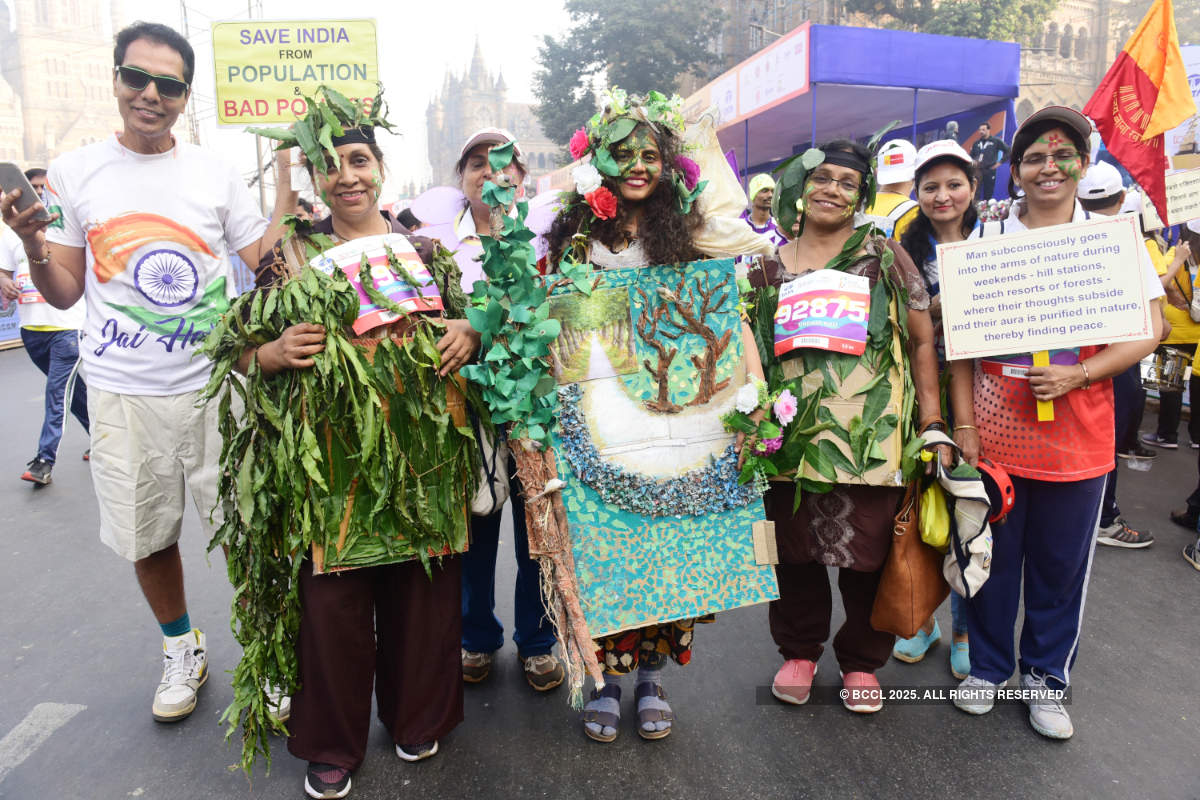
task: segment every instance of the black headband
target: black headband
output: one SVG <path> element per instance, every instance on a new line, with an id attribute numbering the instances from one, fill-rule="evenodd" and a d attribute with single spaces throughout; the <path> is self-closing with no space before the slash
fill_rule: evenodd
<path id="1" fill-rule="evenodd" d="M 823 164 L 837 165 L 849 168 L 859 172 L 865 176 L 870 173 L 870 168 L 867 162 L 854 153 L 840 150 L 833 150 L 824 153 Z"/>
<path id="2" fill-rule="evenodd" d="M 332 136 L 332 146 L 337 147 L 348 144 L 358 143 L 372 145 L 376 143 L 374 127 L 365 126 L 346 129 L 342 136 Z"/>

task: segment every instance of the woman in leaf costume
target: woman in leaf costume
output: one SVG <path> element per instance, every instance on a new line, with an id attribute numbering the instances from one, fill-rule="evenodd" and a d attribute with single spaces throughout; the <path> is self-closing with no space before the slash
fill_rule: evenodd
<path id="1" fill-rule="evenodd" d="M 547 235 L 551 273 L 568 264 L 591 264 L 602 269 L 680 263 L 704 258 L 692 239 L 705 220 L 694 203 L 707 183 L 700 180 L 699 167 L 682 153 L 684 124 L 680 97 L 651 92 L 644 98 L 615 89 L 608 94 L 606 107 L 573 136 L 570 146 L 573 158 L 590 157 L 588 162 L 574 169 L 575 191 L 566 195 L 564 206 Z M 694 624 L 713 621 L 713 616 L 672 621 L 608 635 L 597 641 L 597 657 L 606 672 L 605 688 L 594 692 L 583 713 L 585 735 L 596 741 L 610 742 L 616 739 L 620 717 L 621 676 L 637 670 L 635 693 L 639 736 L 653 741 L 670 735 L 674 717 L 660 678 L 668 657 L 683 666 L 690 662 Z M 744 325 L 747 369 L 758 372 L 753 339 Z"/>
<path id="2" fill-rule="evenodd" d="M 770 630 L 786 662 L 774 678 L 772 691 L 783 703 L 806 703 L 818 662 L 829 634 L 832 603 L 826 567 L 835 566 L 847 620 L 832 641 L 847 690 L 879 689 L 873 673 L 887 661 L 895 637 L 872 629 L 869 620 L 906 477 L 916 473 L 917 430 L 943 426 L 939 412 L 936 357 L 925 286 L 907 253 L 868 224 L 855 227 L 855 213 L 872 202 L 875 184 L 870 150 L 842 139 L 795 157 L 782 167 L 775 200 L 776 217 L 788 231 L 799 218 L 799 236 L 779 250 L 780 259 L 751 272 L 754 331 L 767 379 L 766 386 L 748 387 L 730 426 L 756 437 L 746 452 L 745 473 L 774 478 L 764 498 L 768 518 L 775 522 L 780 563 L 776 568 L 781 598 L 769 605 Z M 823 329 L 789 327 L 790 322 L 808 322 L 808 315 L 837 322 L 842 348 L 820 349 L 816 342 L 833 340 Z M 881 703 L 845 703 L 859 713 L 879 710 Z M 825 281 L 837 281 L 837 290 L 820 289 Z"/>
<path id="3" fill-rule="evenodd" d="M 289 132 L 273 131 L 284 143 L 324 142 L 304 150 L 315 185 L 332 213 L 323 221 L 297 228 L 258 266 L 255 295 L 245 297 L 216 335 L 218 372 L 226 374 L 233 361 L 246 376 L 246 423 L 226 431 L 224 495 L 234 494 L 239 512 L 219 535 L 230 551 L 229 570 L 242 604 L 235 604 L 235 632 L 248 652 L 235 675 L 235 700 L 226 717 L 244 722 L 247 767 L 256 743 L 265 749 L 264 720 L 248 679 L 260 676 L 294 690 L 288 750 L 309 763 L 304 788 L 310 797 L 344 797 L 367 749 L 373 684 L 379 712 L 401 759 L 415 761 L 436 754 L 438 740 L 463 720 L 463 696 L 459 667 L 460 557 L 466 542 L 465 502 L 473 486 L 475 449 L 453 373 L 475 355 L 479 338 L 466 322 L 457 266 L 448 252 L 426 239 L 414 237 L 378 205 L 385 167 L 374 133 L 384 122 L 377 102 L 368 116 L 329 90 Z M 383 292 L 401 283 L 440 297 L 441 313 L 412 311 Z M 388 244 L 364 251 L 353 286 L 331 247 L 368 238 Z M 249 501 L 243 504 L 241 475 L 263 450 L 268 474 L 250 478 Z M 299 442 L 286 432 L 276 450 L 272 430 L 294 431 L 299 424 Z M 381 247 L 387 258 L 367 262 Z M 426 269 L 437 292 L 420 275 Z"/>

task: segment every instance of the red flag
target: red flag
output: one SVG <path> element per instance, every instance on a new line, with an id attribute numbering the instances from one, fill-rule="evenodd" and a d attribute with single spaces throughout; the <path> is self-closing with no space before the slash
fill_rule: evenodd
<path id="1" fill-rule="evenodd" d="M 1171 0 L 1156 0 L 1107 73 L 1082 112 L 1094 121 L 1108 149 L 1138 182 L 1155 206 L 1161 219 L 1167 220 L 1165 173 L 1167 166 L 1163 133 L 1196 113 L 1180 51 Z"/>

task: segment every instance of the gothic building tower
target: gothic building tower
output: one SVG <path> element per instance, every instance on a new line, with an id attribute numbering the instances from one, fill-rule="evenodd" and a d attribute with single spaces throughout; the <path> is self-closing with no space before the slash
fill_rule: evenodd
<path id="1" fill-rule="evenodd" d="M 516 137 L 530 171 L 529 179 L 534 180 L 554 169 L 557 147 L 543 135 L 529 104 L 507 102 L 507 87 L 502 75 L 492 76 L 485 65 L 480 45 L 477 39 L 469 68 L 461 78 L 447 72 L 440 92 L 427 107 L 427 152 L 432 169 L 433 185 L 454 185 L 456 181 L 454 170 L 461 147 L 471 133 L 481 127 L 504 127 Z"/>

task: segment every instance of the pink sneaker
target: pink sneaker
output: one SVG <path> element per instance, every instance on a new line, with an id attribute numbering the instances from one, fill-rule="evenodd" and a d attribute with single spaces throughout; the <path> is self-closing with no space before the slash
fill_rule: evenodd
<path id="1" fill-rule="evenodd" d="M 858 713 L 872 713 L 880 711 L 883 707 L 881 687 L 873 673 L 860 672 L 843 673 L 843 686 L 842 697 L 844 705 L 848 710 Z"/>
<path id="2" fill-rule="evenodd" d="M 817 670 L 817 664 L 813 661 L 801 659 L 788 659 L 775 675 L 772 685 L 772 694 L 779 700 L 786 703 L 797 705 L 803 705 L 809 700 L 813 679 Z"/>

